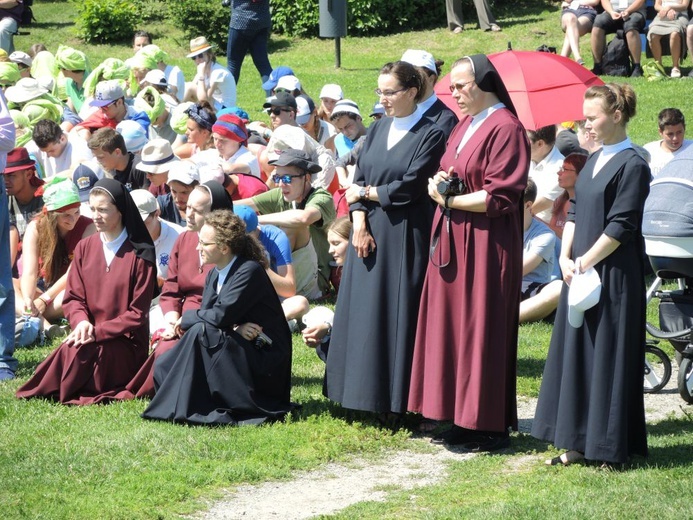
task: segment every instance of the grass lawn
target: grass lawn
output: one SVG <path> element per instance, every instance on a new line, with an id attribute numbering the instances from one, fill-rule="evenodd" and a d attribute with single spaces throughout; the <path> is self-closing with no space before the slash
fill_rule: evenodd
<path id="1" fill-rule="evenodd" d="M 0 430 L 4 439 L 0 447 L 0 510 L 3 518 L 114 518 L 170 518 L 200 510 L 206 501 L 237 484 L 289 478 L 295 471 L 354 456 L 376 457 L 387 449 L 406 449 L 411 432 L 405 428 L 396 433 L 378 427 L 368 414 L 349 414 L 321 397 L 323 364 L 294 336 L 293 399 L 304 407 L 286 423 L 256 428 L 218 428 L 188 427 L 144 421 L 139 416 L 147 403 L 139 401 L 83 408 L 63 406 L 36 400 L 19 402 L 13 395 L 52 347 L 17 351 L 20 367 L 17 380 L 0 386 Z M 689 418 L 669 419 L 650 426 L 651 458 L 636 460 L 630 471 L 610 473 L 587 467 L 546 468 L 539 462 L 556 451 L 524 434 L 515 437 L 511 454 L 483 457 L 451 464 L 449 479 L 413 492 L 392 491 L 385 503 L 362 503 L 340 512 L 339 518 L 623 518 L 640 517 L 679 518 L 690 508 L 687 493 L 693 484 L 692 460 L 693 426 Z M 342 69 L 334 70 L 334 42 L 273 37 L 270 57 L 273 65 L 291 64 L 308 92 L 316 96 L 324 82 L 337 82 L 367 113 L 375 100 L 377 70 L 385 63 L 399 58 L 406 48 L 425 48 L 449 65 L 461 55 L 504 50 L 510 40 L 514 49 L 534 49 L 544 43 L 559 47 L 562 40 L 556 4 L 512 4 L 512 12 L 497 13 L 504 32 L 487 34 L 472 29 L 455 36 L 442 28 L 369 39 L 347 38 L 342 43 Z M 41 41 L 53 52 L 61 42 L 85 50 L 94 64 L 109 56 L 125 58 L 132 54 L 129 46 L 84 46 L 71 33 L 74 5 L 66 2 L 39 2 L 33 7 L 38 23 L 29 29 L 30 34 L 14 38 L 19 51 Z M 641 144 L 657 137 L 656 114 L 663 107 L 678 106 L 691 115 L 687 98 L 692 84 L 686 80 L 652 83 L 639 79 L 631 81 L 638 95 L 638 114 L 629 128 L 633 140 Z M 518 366 L 518 393 L 522 396 L 537 396 L 552 327 L 541 323 L 521 327 Z M 179 29 L 159 20 L 145 27 L 191 79 L 194 65 L 185 56 L 188 46 Z M 248 57 L 239 86 L 239 105 L 260 120 L 263 95 L 257 73 Z M 587 39 L 583 39 L 583 55 L 589 56 Z"/>

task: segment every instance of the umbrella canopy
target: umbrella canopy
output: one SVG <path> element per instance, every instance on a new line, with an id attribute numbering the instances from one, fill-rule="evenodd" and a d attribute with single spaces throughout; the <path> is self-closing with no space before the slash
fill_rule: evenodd
<path id="1" fill-rule="evenodd" d="M 542 127 L 567 121 L 580 120 L 584 118 L 582 109 L 584 93 L 589 86 L 604 85 L 602 80 L 584 67 L 567 58 L 550 53 L 531 51 L 505 51 L 487 56 L 498 71 L 508 91 L 518 113 L 519 119 L 527 129 L 535 130 Z M 435 91 L 437 95 L 443 102 L 457 113 L 459 109 L 449 91 L 450 79 L 448 74 L 436 84 Z"/>

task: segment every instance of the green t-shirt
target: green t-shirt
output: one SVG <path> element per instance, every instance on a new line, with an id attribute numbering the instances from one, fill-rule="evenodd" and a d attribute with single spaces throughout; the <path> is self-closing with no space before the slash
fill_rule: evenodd
<path id="1" fill-rule="evenodd" d="M 311 225 L 309 231 L 318 259 L 318 264 L 320 275 L 318 280 L 320 289 L 325 293 L 329 290 L 330 264 L 333 260 L 329 252 L 329 244 L 327 240 L 327 229 L 336 216 L 336 212 L 332 195 L 323 188 L 312 189 L 305 201 L 294 204 L 283 199 L 281 188 L 275 188 L 252 198 L 254 204 L 261 215 L 276 213 L 292 209 L 316 208 L 320 213 L 321 219 Z"/>

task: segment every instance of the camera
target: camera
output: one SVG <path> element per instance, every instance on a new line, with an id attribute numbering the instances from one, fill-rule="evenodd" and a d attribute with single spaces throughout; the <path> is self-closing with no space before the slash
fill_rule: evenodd
<path id="1" fill-rule="evenodd" d="M 259 332 L 256 338 L 255 339 L 254 345 L 256 349 L 261 349 L 267 346 L 271 346 L 273 342 L 272 339 L 262 332 Z"/>
<path id="2" fill-rule="evenodd" d="M 454 196 L 462 194 L 465 190 L 466 186 L 464 182 L 461 178 L 457 177 L 450 177 L 449 179 L 441 181 L 437 186 L 437 190 L 440 195 L 444 196 Z"/>
<path id="3" fill-rule="evenodd" d="M 222 7 L 229 7 L 231 4 L 231 0 L 222 0 L 221 3 Z"/>

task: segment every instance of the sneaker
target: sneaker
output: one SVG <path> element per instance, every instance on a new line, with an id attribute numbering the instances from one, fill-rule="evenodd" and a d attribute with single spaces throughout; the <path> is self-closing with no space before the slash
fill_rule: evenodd
<path id="1" fill-rule="evenodd" d="M 58 338 L 63 338 L 67 336 L 69 332 L 69 326 L 54 324 L 48 328 L 45 332 L 46 339 L 51 340 L 51 341 Z"/>
<path id="2" fill-rule="evenodd" d="M 634 64 L 630 77 L 642 77 L 643 75 L 643 71 L 640 65 L 641 64 Z"/>
<path id="3" fill-rule="evenodd" d="M 0 381 L 7 381 L 11 380 L 15 378 L 15 373 L 11 370 L 8 368 L 3 368 L 0 368 Z"/>
<path id="4" fill-rule="evenodd" d="M 672 78 L 680 78 L 681 76 L 681 72 L 679 68 L 672 68 L 670 76 Z"/>
<path id="5" fill-rule="evenodd" d="M 592 73 L 598 76 L 602 75 L 603 73 L 601 63 L 594 63 L 594 65 L 592 69 L 591 70 Z"/>
<path id="6" fill-rule="evenodd" d="M 693 69 L 691 69 L 688 74 L 688 77 L 693 77 Z"/>
<path id="7" fill-rule="evenodd" d="M 460 26 L 456 26 L 452 31 L 453 34 L 459 34 L 463 32 L 464 30 L 464 28 Z"/>

